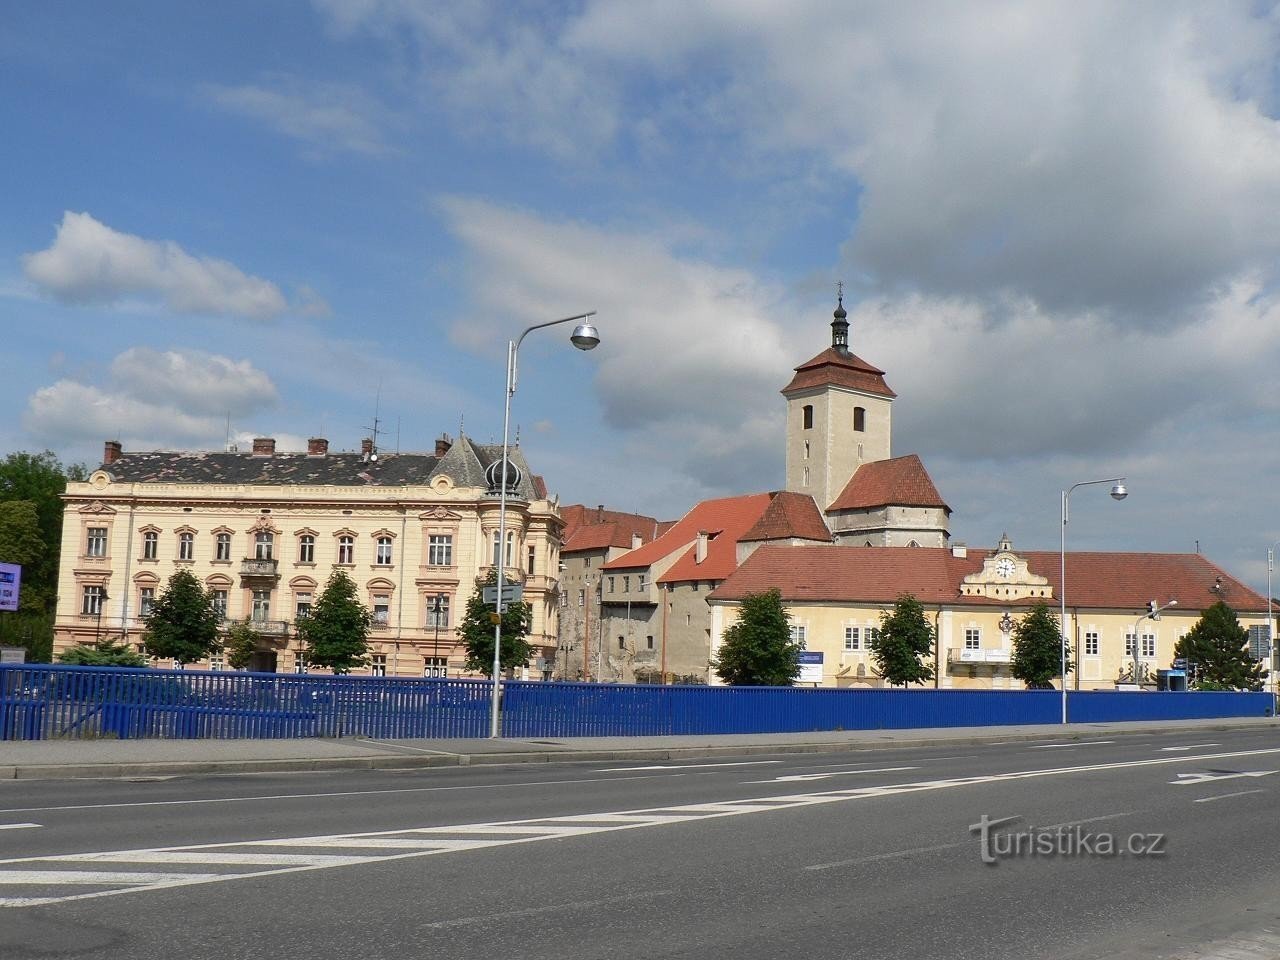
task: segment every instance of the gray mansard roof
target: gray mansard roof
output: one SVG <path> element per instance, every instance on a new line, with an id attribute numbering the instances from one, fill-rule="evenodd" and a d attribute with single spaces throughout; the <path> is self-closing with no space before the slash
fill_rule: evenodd
<path id="1" fill-rule="evenodd" d="M 392 454 L 379 453 L 376 461 L 367 461 L 361 453 L 348 452 L 311 455 L 303 453 L 274 453 L 269 455 L 217 452 L 124 452 L 113 462 L 100 467 L 117 482 L 192 483 L 261 485 L 400 486 L 425 486 L 438 476 L 449 476 L 455 486 L 487 487 L 485 469 L 501 459 L 501 446 L 480 444 L 463 436 L 442 456 L 416 453 Z M 532 475 L 520 449 L 512 446 L 507 456 L 522 473 L 519 495 L 529 500 L 546 498 L 546 489 L 541 477 Z"/>

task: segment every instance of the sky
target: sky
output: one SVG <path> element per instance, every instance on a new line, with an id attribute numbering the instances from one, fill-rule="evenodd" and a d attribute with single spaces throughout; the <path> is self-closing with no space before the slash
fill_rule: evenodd
<path id="1" fill-rule="evenodd" d="M 378 417 L 381 450 L 430 450 L 440 433 L 500 442 L 506 346 L 525 326 L 596 309 L 602 344 L 587 354 L 569 346 L 569 325 L 535 332 L 523 343 L 511 421 L 527 458 L 564 503 L 582 502 L 675 519 L 698 500 L 783 486 L 784 387 L 794 368 L 827 346 L 837 281 L 844 284 L 852 351 L 884 370 L 895 400 L 893 454 L 919 453 L 951 509 L 953 539 L 990 549 L 1005 531 L 1021 549 L 1058 547 L 1061 491 L 1079 481 L 1126 476 L 1130 497 L 1114 504 L 1101 484 L 1072 494 L 1068 549 L 1202 552 L 1257 588 L 1266 588 L 1266 550 L 1280 537 L 1280 123 L 1280 13 L 1272 2 L 848 2 L 736 0 L 517 2 L 354 0 L 250 2 L 15 0 L 0 8 L 0 451 L 52 449 L 67 461 L 99 462 L 105 438 L 131 449 L 214 449 L 262 435 L 299 450 L 312 435 L 353 450 Z"/>

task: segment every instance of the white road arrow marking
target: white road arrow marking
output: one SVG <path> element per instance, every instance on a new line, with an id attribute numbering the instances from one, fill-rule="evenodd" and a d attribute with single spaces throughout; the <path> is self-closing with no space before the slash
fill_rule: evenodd
<path id="1" fill-rule="evenodd" d="M 1198 744 L 1178 746 L 1173 746 L 1161 748 L 1161 752 L 1182 752 L 1193 749 L 1218 746 L 1221 744 L 1215 743 L 1207 743 L 1203 744 Z"/>
<path id="2" fill-rule="evenodd" d="M 1179 779 L 1169 782 L 1174 785 L 1195 785 L 1208 782 L 1240 778 L 1257 778 L 1275 774 L 1280 771 L 1272 770 L 1268 771 L 1253 771 L 1234 773 L 1225 773 L 1216 774 L 1208 772 L 1200 773 L 1183 773 L 1177 775 Z"/>
<path id="3" fill-rule="evenodd" d="M 779 776 L 771 780 L 749 781 L 747 783 L 800 782 L 824 779 L 837 776 L 861 774 L 906 771 L 919 768 L 915 766 L 901 766 L 897 767 L 841 770 L 823 773 Z"/>
<path id="4" fill-rule="evenodd" d="M 37 828 L 41 827 L 41 824 L 33 823 L 0 823 L 0 830 L 11 829 L 20 829 Z"/>

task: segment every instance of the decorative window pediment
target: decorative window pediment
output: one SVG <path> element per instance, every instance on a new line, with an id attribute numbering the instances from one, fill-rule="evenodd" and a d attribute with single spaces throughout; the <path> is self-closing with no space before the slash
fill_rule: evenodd
<path id="1" fill-rule="evenodd" d="M 423 521 L 440 522 L 449 522 L 456 523 L 462 520 L 462 516 L 443 507 L 436 507 L 419 515 L 419 519 Z"/>
<path id="2" fill-rule="evenodd" d="M 385 592 L 394 591 L 395 585 L 391 580 L 381 577 L 377 577 L 370 580 L 366 583 L 366 589 L 370 591 L 381 591 Z"/>
<path id="3" fill-rule="evenodd" d="M 104 516 L 114 516 L 118 512 L 98 499 L 81 508 L 78 512 L 82 514 Z"/>
<path id="4" fill-rule="evenodd" d="M 382 528 L 370 534 L 371 537 L 376 538 L 388 538 L 395 539 L 397 535 L 392 531 L 386 528 Z"/>
<path id="5" fill-rule="evenodd" d="M 248 529 L 248 533 L 268 532 L 275 534 L 280 532 L 274 521 L 270 516 L 264 515 L 260 515 Z"/>
<path id="6" fill-rule="evenodd" d="M 206 587 L 213 589 L 227 589 L 231 587 L 232 583 L 231 578 L 223 574 L 214 574 L 207 577 L 205 580 Z"/>
<path id="7" fill-rule="evenodd" d="M 291 579 L 288 584 L 291 588 L 296 590 L 301 589 L 315 589 L 318 585 L 317 581 L 313 578 L 308 576 L 298 576 Z"/>
<path id="8" fill-rule="evenodd" d="M 293 536 L 298 537 L 305 536 L 318 537 L 319 535 L 318 531 L 307 527 L 306 527 L 293 531 Z"/>

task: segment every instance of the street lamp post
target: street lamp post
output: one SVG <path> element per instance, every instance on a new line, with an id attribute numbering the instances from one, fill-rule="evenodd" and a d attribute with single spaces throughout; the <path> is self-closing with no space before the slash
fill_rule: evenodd
<path id="1" fill-rule="evenodd" d="M 98 605 L 95 629 L 95 648 L 100 645 L 100 630 L 102 617 L 105 606 L 110 599 L 104 588 L 98 599 Z"/>
<path id="2" fill-rule="evenodd" d="M 1275 630 L 1272 606 L 1272 573 L 1274 566 L 1276 546 L 1280 546 L 1280 539 L 1269 547 L 1267 553 L 1267 607 L 1269 651 L 1268 655 L 1271 659 L 1273 668 L 1275 663 Z M 1273 692 L 1280 691 L 1280 678 L 1274 668 L 1271 672 L 1273 679 Z"/>
<path id="3" fill-rule="evenodd" d="M 515 341 L 509 341 L 504 399 L 504 419 L 501 470 L 499 477 L 499 521 L 498 540 L 494 553 L 494 563 L 497 574 L 496 582 L 498 595 L 495 606 L 494 639 L 490 720 L 490 738 L 500 737 L 499 707 L 500 697 L 500 652 L 502 616 L 504 608 L 502 589 L 505 583 L 506 513 L 509 473 L 509 435 L 510 405 L 516 386 L 518 350 L 525 337 L 532 331 L 569 322 L 580 321 L 569 338 L 574 346 L 583 351 L 594 349 L 600 341 L 597 330 L 588 320 L 596 314 L 595 310 L 527 327 Z"/>
<path id="4" fill-rule="evenodd" d="M 1112 484 L 1111 497 L 1117 501 L 1122 500 L 1128 495 L 1124 483 L 1125 477 L 1078 482 L 1062 492 L 1061 500 L 1060 580 L 1059 585 L 1061 609 L 1060 617 L 1061 645 L 1061 723 L 1068 723 L 1067 702 L 1066 653 L 1069 643 L 1066 622 L 1065 563 L 1065 534 L 1069 516 L 1069 496 L 1077 487 L 1100 484 Z"/>
<path id="5" fill-rule="evenodd" d="M 433 613 L 434 633 L 433 648 L 433 658 L 438 660 L 439 656 L 438 646 L 441 615 L 444 598 L 444 594 L 436 594 L 433 599 L 432 605 Z"/>

